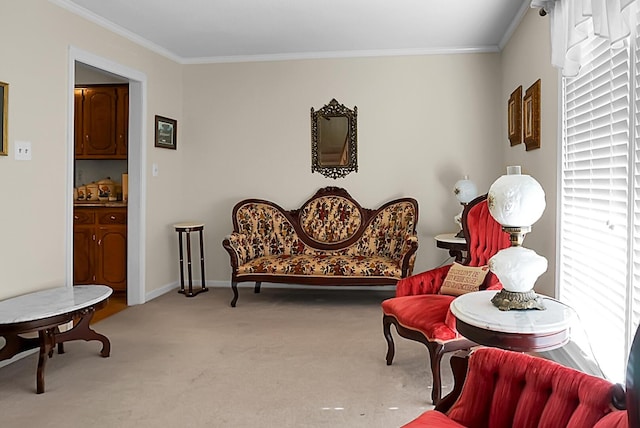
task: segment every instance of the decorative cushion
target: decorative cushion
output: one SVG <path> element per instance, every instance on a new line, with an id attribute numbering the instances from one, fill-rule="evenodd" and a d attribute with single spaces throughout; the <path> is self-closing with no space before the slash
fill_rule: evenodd
<path id="1" fill-rule="evenodd" d="M 488 266 L 472 267 L 454 263 L 449 270 L 440 290 L 440 293 L 455 296 L 461 295 L 469 292 L 478 291 L 480 286 L 482 285 L 489 270 Z"/>

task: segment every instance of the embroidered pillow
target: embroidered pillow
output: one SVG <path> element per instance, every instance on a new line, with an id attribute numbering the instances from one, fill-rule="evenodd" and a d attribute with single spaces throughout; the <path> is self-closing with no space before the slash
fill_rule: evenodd
<path id="1" fill-rule="evenodd" d="M 444 294 L 458 296 L 469 292 L 478 291 L 480 286 L 482 285 L 489 270 L 488 266 L 474 267 L 466 266 L 456 263 L 454 263 L 450 269 L 440 289 L 440 294 Z"/>

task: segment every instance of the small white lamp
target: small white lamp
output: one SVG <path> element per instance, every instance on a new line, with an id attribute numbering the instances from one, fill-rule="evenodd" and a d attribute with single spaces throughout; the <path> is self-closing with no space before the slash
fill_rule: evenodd
<path id="1" fill-rule="evenodd" d="M 462 227 L 461 223 L 462 213 L 464 211 L 464 207 L 471 201 L 478 196 L 478 191 L 476 186 L 474 182 L 470 180 L 468 175 L 465 175 L 463 179 L 457 181 L 454 186 L 453 192 L 459 202 L 463 207 L 460 213 L 454 217 L 454 221 L 460 226 L 461 230 L 457 233 L 456 237 L 463 237 Z"/>
<path id="2" fill-rule="evenodd" d="M 522 309 L 545 309 L 541 298 L 533 291 L 534 284 L 538 277 L 547 270 L 547 259 L 521 246 L 526 234 L 531 231 L 531 225 L 540 218 L 546 206 L 545 194 L 539 183 L 531 176 L 521 174 L 520 166 L 511 166 L 507 168 L 507 174 L 500 177 L 492 184 L 489 190 L 487 200 L 490 213 L 502 226 L 503 230 L 509 233 L 511 238 L 511 247 L 500 251 L 489 260 L 489 268 L 496 275 L 503 285 L 503 289 L 493 297 L 492 303 L 501 310 Z"/>

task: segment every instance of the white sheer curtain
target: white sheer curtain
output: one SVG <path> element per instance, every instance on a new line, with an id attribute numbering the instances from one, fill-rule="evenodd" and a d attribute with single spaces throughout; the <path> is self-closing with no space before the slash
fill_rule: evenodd
<path id="1" fill-rule="evenodd" d="M 639 0 L 532 0 L 531 7 L 545 10 L 549 14 L 551 34 L 552 65 L 561 69 L 564 76 L 574 76 L 578 74 L 584 60 L 582 43 L 587 39 L 591 29 L 594 34 L 607 40 L 613 45 L 624 43 L 624 39 L 629 36 L 632 16 L 629 6 Z"/>

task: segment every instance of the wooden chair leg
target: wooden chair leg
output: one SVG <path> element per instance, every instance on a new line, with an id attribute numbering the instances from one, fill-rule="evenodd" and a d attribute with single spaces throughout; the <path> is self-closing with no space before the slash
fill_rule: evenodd
<path id="1" fill-rule="evenodd" d="M 391 325 L 394 324 L 394 318 L 387 316 L 383 316 L 383 333 L 387 343 L 388 347 L 386 357 L 386 364 L 391 366 L 395 353 L 395 347 L 392 335 L 391 334 Z"/>
<path id="2" fill-rule="evenodd" d="M 231 308 L 232 307 L 236 307 L 236 305 L 239 295 L 238 297 L 238 293 L 237 282 L 232 280 L 231 285 L 234 297 L 230 303 Z"/>
<path id="3" fill-rule="evenodd" d="M 442 345 L 432 342 L 430 342 L 427 346 L 430 356 L 430 363 L 432 374 L 433 382 L 431 398 L 434 405 L 437 405 L 440 400 L 441 396 L 442 385 L 441 380 L 441 363 L 442 357 L 444 353 L 444 348 Z"/>
<path id="4" fill-rule="evenodd" d="M 256 294 L 260 293 L 261 289 L 261 282 L 256 282 L 255 285 L 254 289 L 254 293 Z"/>

